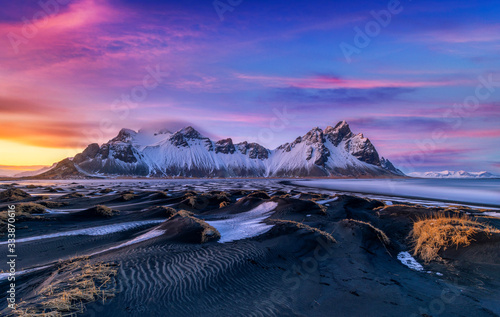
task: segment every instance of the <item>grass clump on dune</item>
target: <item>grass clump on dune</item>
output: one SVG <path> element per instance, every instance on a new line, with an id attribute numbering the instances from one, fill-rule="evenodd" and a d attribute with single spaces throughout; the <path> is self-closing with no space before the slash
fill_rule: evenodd
<path id="1" fill-rule="evenodd" d="M 307 231 L 312 233 L 316 233 L 324 237 L 329 241 L 333 243 L 337 243 L 337 242 L 334 237 L 330 234 L 317 228 L 312 227 L 300 222 L 299 222 L 288 220 L 273 219 L 271 221 L 278 224 L 282 224 L 288 226 L 293 227 Z"/>
<path id="2" fill-rule="evenodd" d="M 121 198 L 122 201 L 129 201 L 134 199 L 138 197 L 136 194 L 132 193 L 126 193 L 122 194 L 120 198 Z"/>
<path id="3" fill-rule="evenodd" d="M 384 243 L 385 245 L 389 245 L 390 244 L 390 240 L 386 234 L 381 230 L 372 225 L 371 223 L 353 219 L 346 219 L 343 221 L 350 223 L 355 223 L 363 225 L 368 227 L 376 234 L 380 241 Z"/>
<path id="4" fill-rule="evenodd" d="M 102 205 L 97 205 L 84 211 L 83 212 L 85 215 L 94 217 L 107 218 L 117 215 L 120 213 L 118 210 L 115 210 L 106 206 Z"/>
<path id="5" fill-rule="evenodd" d="M 247 195 L 247 197 L 252 198 L 270 199 L 269 193 L 268 195 L 265 191 L 254 191 Z"/>
<path id="6" fill-rule="evenodd" d="M 60 197 L 60 199 L 68 199 L 81 198 L 85 196 L 84 194 L 76 192 L 68 194 L 67 194 Z"/>
<path id="7" fill-rule="evenodd" d="M 77 258 L 62 262 L 61 265 L 49 280 L 48 284 L 42 284 L 36 298 L 20 303 L 18 309 L 14 312 L 18 316 L 74 316 L 78 312 L 84 312 L 84 304 L 98 300 L 105 300 L 113 297 L 116 291 L 114 287 L 114 278 L 118 270 L 115 263 L 107 263 L 99 262 L 93 263 L 86 257 L 82 258 Z"/>
<path id="8" fill-rule="evenodd" d="M 65 206 L 69 205 L 68 204 L 67 202 L 59 202 L 47 200 L 43 201 L 39 201 L 38 204 L 42 205 L 48 208 L 57 208 Z"/>
<path id="9" fill-rule="evenodd" d="M 170 217 L 176 213 L 177 212 L 176 209 L 173 208 L 168 206 L 153 206 L 155 207 L 151 207 L 145 210 L 149 215 L 156 217 Z"/>
<path id="10" fill-rule="evenodd" d="M 38 214 L 45 213 L 46 211 L 44 206 L 34 203 L 21 203 L 15 205 L 16 207 L 15 211 L 16 217 L 16 222 L 20 222 L 34 220 L 44 220 L 44 217 L 37 215 Z M 7 225 L 8 213 L 7 209 L 0 211 L 0 235 L 6 234 L 7 230 Z"/>
<path id="11" fill-rule="evenodd" d="M 167 217 L 171 217 L 173 215 L 177 212 L 176 209 L 173 208 L 168 206 L 157 206 L 156 209 L 161 211 L 164 212 Z"/>
<path id="12" fill-rule="evenodd" d="M 210 193 L 204 193 L 200 195 L 188 195 L 186 199 L 181 202 L 181 207 L 192 210 L 203 210 L 207 208 L 210 208 L 218 206 L 220 207 L 222 203 L 229 203 L 231 200 L 226 192 L 212 192 Z"/>
<path id="13" fill-rule="evenodd" d="M 36 203 L 29 202 L 27 203 L 21 203 L 17 205 L 16 206 L 16 212 L 26 213 L 31 214 L 38 214 L 45 213 L 46 211 L 46 207 L 40 204 Z"/>
<path id="14" fill-rule="evenodd" d="M 184 210 L 180 210 L 168 219 L 168 221 L 164 223 L 162 229 L 164 229 L 172 234 L 172 238 L 177 239 L 180 241 L 194 243 L 204 243 L 219 240 L 221 236 L 218 230 L 203 220 L 198 218 L 194 217 L 192 212 Z"/>
<path id="15" fill-rule="evenodd" d="M 410 234 L 414 247 L 413 255 L 418 256 L 428 263 L 433 260 L 440 259 L 439 252 L 451 247 L 464 247 L 470 245 L 476 234 L 483 233 L 490 236 L 493 233 L 500 233 L 500 230 L 479 222 L 466 215 L 452 215 L 439 214 L 419 219 L 413 224 L 413 229 Z"/>
<path id="16" fill-rule="evenodd" d="M 31 197 L 31 195 L 24 191 L 20 189 L 16 188 L 11 188 L 4 191 L 0 192 L 0 201 L 14 201 L 23 200 Z"/>

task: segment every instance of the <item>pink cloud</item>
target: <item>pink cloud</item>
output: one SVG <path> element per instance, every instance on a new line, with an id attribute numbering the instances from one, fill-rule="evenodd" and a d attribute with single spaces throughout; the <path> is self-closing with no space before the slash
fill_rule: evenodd
<path id="1" fill-rule="evenodd" d="M 434 87 L 445 86 L 467 85 L 472 83 L 471 81 L 461 80 L 451 80 L 447 79 L 441 80 L 416 81 L 402 80 L 380 79 L 375 80 L 369 79 L 346 79 L 330 76 L 320 76 L 305 78 L 284 77 L 259 75 L 236 74 L 237 78 L 246 80 L 259 82 L 265 86 L 276 87 L 291 87 L 311 89 L 339 89 L 343 88 L 356 89 L 367 89 L 387 87 L 400 88 Z"/>

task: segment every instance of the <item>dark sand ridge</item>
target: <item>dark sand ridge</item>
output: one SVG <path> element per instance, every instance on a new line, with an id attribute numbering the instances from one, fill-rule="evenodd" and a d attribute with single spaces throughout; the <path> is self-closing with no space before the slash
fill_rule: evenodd
<path id="1" fill-rule="evenodd" d="M 396 259 L 397 252 L 409 250 L 410 246 L 406 238 L 415 214 L 427 214 L 445 210 L 409 206 L 392 206 L 384 208 L 381 202 L 340 195 L 337 200 L 330 202 L 326 214 L 314 203 L 288 197 L 272 197 L 278 205 L 268 221 L 276 226 L 262 236 L 228 243 L 207 242 L 202 244 L 183 242 L 164 235 L 96 255 L 94 261 L 116 262 L 120 267 L 116 281 L 119 293 L 105 304 L 99 303 L 88 304 L 85 315 L 114 316 L 215 316 L 340 316 L 353 315 L 386 316 L 436 315 L 436 300 L 440 300 L 443 290 L 450 290 L 441 315 L 468 316 L 494 316 L 500 313 L 495 300 L 499 293 L 498 264 L 494 263 L 494 254 L 500 254 L 497 239 L 480 241 L 468 247 L 442 253 L 448 263 L 432 262 L 424 267 L 445 276 L 410 270 Z M 116 233 L 104 236 L 73 236 L 20 244 L 20 252 L 24 247 L 23 260 L 33 266 L 62 258 L 109 248 L 151 232 L 155 227 Z M 65 228 L 77 228 L 148 219 L 161 219 L 161 215 L 147 196 L 139 191 L 136 199 L 140 204 L 119 208 L 120 214 L 109 218 L 76 220 L 75 215 L 42 215 L 58 219 L 46 222 L 25 222 L 31 232 L 22 233 L 26 236 L 52 232 Z M 209 204 L 200 210 L 194 209 L 194 217 L 214 219 L 235 216 L 269 199 L 254 197 L 239 199 L 244 195 L 232 195 L 230 206 L 218 208 Z M 20 277 L 22 285 L 18 292 L 26 294 L 39 281 L 44 280 L 51 273 L 51 268 Z M 178 209 L 186 205 L 180 194 L 178 198 L 165 198 L 164 203 Z M 63 208 L 77 209 L 86 204 L 86 198 L 74 198 Z M 323 232 L 331 234 L 337 242 L 315 252 L 327 242 L 317 238 L 324 237 Z M 118 197 L 114 194 L 95 200 L 107 206 Z M 384 243 L 374 228 L 382 229 L 390 239 L 390 243 Z M 301 222 L 321 232 L 306 227 L 282 220 Z M 494 226 L 498 226 L 498 219 L 484 219 Z M 481 258 L 463 256 L 471 252 L 475 255 L 486 254 Z M 133 201 L 116 202 L 122 206 Z M 174 228 L 183 228 L 182 224 L 176 224 Z M 315 258 L 316 253 L 324 257 Z M 344 220 L 354 219 L 362 222 Z"/>

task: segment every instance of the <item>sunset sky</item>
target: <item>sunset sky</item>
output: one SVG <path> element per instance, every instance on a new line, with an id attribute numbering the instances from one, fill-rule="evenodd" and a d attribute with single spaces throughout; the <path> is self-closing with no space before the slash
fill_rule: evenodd
<path id="1" fill-rule="evenodd" d="M 219 0 L 182 1 L 80 0 L 0 0 L 0 170 L 37 168 L 76 154 L 91 142 L 103 143 L 116 135 L 121 128 L 168 128 L 172 130 L 191 124 L 213 139 L 232 137 L 235 142 L 247 140 L 272 148 L 294 139 L 316 126 L 325 127 L 346 119 L 354 132 L 361 132 L 372 141 L 382 156 L 387 157 L 406 172 L 418 171 L 457 170 L 500 172 L 500 3 L 496 1 L 321 1 L 301 1 Z"/>

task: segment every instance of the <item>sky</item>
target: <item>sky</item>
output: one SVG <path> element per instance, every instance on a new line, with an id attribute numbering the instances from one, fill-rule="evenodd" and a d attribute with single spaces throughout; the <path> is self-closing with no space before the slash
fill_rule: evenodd
<path id="1" fill-rule="evenodd" d="M 388 158 L 405 172 L 456 170 L 500 172 L 500 3 L 496 1 L 409 1 L 334 1 L 186 0 L 182 1 L 80 0 L 0 0 L 0 171 L 34 169 L 75 155 L 91 143 L 103 143 L 114 137 L 121 128 L 179 129 L 190 124 L 215 140 L 230 137 L 236 142 L 247 140 L 272 148 L 291 141 L 317 126 L 323 128 L 346 119 L 354 133 L 362 133 L 372 141 L 381 156 Z"/>

